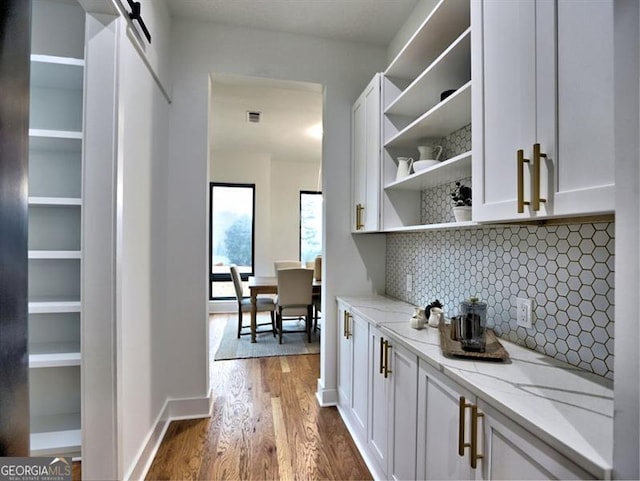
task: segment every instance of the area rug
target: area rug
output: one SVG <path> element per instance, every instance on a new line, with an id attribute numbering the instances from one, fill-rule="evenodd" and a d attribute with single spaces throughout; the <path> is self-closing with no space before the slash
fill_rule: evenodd
<path id="1" fill-rule="evenodd" d="M 320 331 L 313 333 L 311 343 L 307 342 L 306 333 L 287 333 L 286 329 L 295 330 L 304 329 L 304 321 L 284 321 L 283 343 L 279 345 L 278 336 L 274 337 L 270 330 L 264 331 L 269 326 L 261 326 L 256 338 L 257 343 L 251 343 L 250 335 L 244 335 L 237 339 L 237 319 L 233 317 L 228 318 L 219 347 L 214 357 L 215 361 L 221 360 L 265 357 L 310 354 L 316 354 L 320 352 Z"/>

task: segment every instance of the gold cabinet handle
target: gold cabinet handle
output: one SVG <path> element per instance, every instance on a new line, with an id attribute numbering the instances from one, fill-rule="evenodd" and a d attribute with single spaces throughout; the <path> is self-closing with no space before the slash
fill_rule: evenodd
<path id="1" fill-rule="evenodd" d="M 361 204 L 357 204 L 356 207 L 356 230 L 360 230 L 365 226 L 362 222 L 362 211 L 364 210 L 364 206 Z"/>
<path id="2" fill-rule="evenodd" d="M 471 444 L 465 442 L 465 427 L 466 423 L 465 418 L 465 414 L 466 408 L 472 407 L 472 404 L 466 402 L 465 396 L 459 396 L 459 420 L 458 453 L 460 457 L 464 456 L 464 451 L 466 447 L 471 447 Z"/>
<path id="3" fill-rule="evenodd" d="M 384 357 L 385 355 L 384 370 L 384 377 L 388 379 L 388 375 L 392 373 L 391 369 L 389 369 L 389 351 L 392 347 L 389 343 L 389 342 L 385 340 L 384 342 L 385 344 L 385 350 Z"/>
<path id="4" fill-rule="evenodd" d="M 351 319 L 352 317 L 350 313 L 345 311 L 346 316 L 345 321 L 345 337 L 349 340 L 352 334 L 351 329 Z"/>
<path id="5" fill-rule="evenodd" d="M 384 346 L 384 340 L 381 336 L 380 339 L 380 353 L 379 364 L 380 362 L 379 369 L 379 373 L 383 375 L 384 369 L 384 351 L 385 353 Z"/>
<path id="6" fill-rule="evenodd" d="M 347 338 L 347 325 L 348 313 L 345 309 L 345 311 L 343 311 L 343 337 Z"/>
<path id="7" fill-rule="evenodd" d="M 472 469 L 476 469 L 478 459 L 482 459 L 485 457 L 481 454 L 478 454 L 478 418 L 484 418 L 484 414 L 478 411 L 477 405 L 472 405 L 471 408 L 471 432 L 470 449 L 471 447 L 470 465 Z"/>
<path id="8" fill-rule="evenodd" d="M 533 144 L 533 175 L 532 198 L 532 207 L 534 211 L 540 211 L 540 203 L 546 202 L 546 198 L 541 198 L 540 191 L 540 170 L 541 158 L 547 158 L 546 154 L 541 152 L 541 148 L 539 143 Z"/>
<path id="9" fill-rule="evenodd" d="M 524 213 L 524 206 L 529 204 L 529 202 L 524 200 L 524 164 L 529 163 L 529 159 L 524 159 L 524 150 L 520 149 L 517 152 L 517 213 Z"/>

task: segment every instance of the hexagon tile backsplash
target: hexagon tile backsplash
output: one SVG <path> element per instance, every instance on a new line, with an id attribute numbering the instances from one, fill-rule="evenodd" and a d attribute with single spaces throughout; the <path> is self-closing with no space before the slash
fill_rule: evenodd
<path id="1" fill-rule="evenodd" d="M 605 377 L 613 379 L 614 296 L 614 223 L 605 223 L 543 226 L 494 226 L 475 229 L 387 234 L 386 294 L 423 307 L 437 298 L 443 302 L 447 317 L 458 314 L 459 302 L 475 294 L 488 303 L 488 324 L 499 336 Z M 516 297 L 533 298 L 535 315 L 532 329 L 516 326 Z M 406 291 L 406 274 L 413 275 L 413 288 L 411 292 Z"/>

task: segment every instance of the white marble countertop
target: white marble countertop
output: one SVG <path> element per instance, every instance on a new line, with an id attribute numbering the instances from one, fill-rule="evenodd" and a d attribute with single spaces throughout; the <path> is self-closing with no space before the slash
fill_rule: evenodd
<path id="1" fill-rule="evenodd" d="M 613 427 L 613 385 L 611 381 L 559 361 L 540 353 L 500 339 L 510 356 L 510 362 L 500 363 L 443 357 L 440 346 L 438 329 L 426 327 L 421 330 L 412 329 L 408 323 L 413 313 L 413 305 L 381 296 L 371 297 L 337 297 L 357 313 L 428 363 L 493 407 L 507 416 L 598 478 L 610 479 L 612 475 Z"/>

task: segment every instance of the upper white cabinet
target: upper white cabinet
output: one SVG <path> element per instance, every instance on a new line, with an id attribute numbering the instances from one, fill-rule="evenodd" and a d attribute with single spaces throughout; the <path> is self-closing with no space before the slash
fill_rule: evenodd
<path id="1" fill-rule="evenodd" d="M 473 221 L 495 221 L 610 213 L 614 212 L 613 31 L 613 0 L 578 2 L 568 0 L 500 2 L 480 0 L 472 3 L 473 135 Z"/>
<path id="2" fill-rule="evenodd" d="M 440 0 L 384 73 L 382 92 L 383 100 L 382 199 L 382 222 L 384 231 L 416 230 L 448 227 L 441 224 L 424 225 L 421 213 L 421 192 L 426 189 L 471 176 L 471 152 L 463 153 L 419 172 L 398 179 L 398 157 L 408 157 L 418 160 L 418 146 L 433 143 L 471 123 L 471 39 L 469 2 L 458 0 Z M 441 95 L 446 91 L 456 91 L 445 98 Z"/>
<path id="3" fill-rule="evenodd" d="M 81 363 L 80 332 L 82 246 L 81 241 L 82 171 L 84 48 L 84 11 L 77 3 L 36 0 L 33 4 L 30 100 L 29 167 L 29 341 L 31 436 L 31 456 L 56 455 L 79 456 L 81 448 L 81 384 L 80 367 Z"/>
<path id="4" fill-rule="evenodd" d="M 380 218 L 379 202 L 380 184 L 380 122 L 381 74 L 376 74 L 352 107 L 352 232 L 379 232 Z"/>

